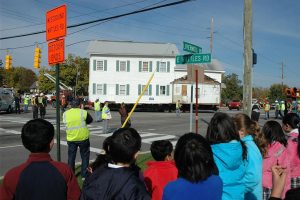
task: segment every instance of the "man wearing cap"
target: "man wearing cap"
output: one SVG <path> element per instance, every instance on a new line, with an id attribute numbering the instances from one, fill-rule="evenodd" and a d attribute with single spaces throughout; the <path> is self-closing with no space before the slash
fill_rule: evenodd
<path id="1" fill-rule="evenodd" d="M 27 113 L 28 112 L 29 100 L 30 100 L 28 95 L 27 94 L 24 98 L 24 112 Z"/>
<path id="2" fill-rule="evenodd" d="M 108 106 L 108 101 L 105 101 L 104 108 L 103 106 L 102 112 L 103 128 L 103 132 L 104 134 L 108 133 L 108 123 L 111 118 L 111 115 L 110 110 Z"/>
<path id="3" fill-rule="evenodd" d="M 283 119 L 285 108 L 286 110 L 285 103 L 284 101 L 281 101 L 280 107 L 280 111 L 279 114 L 281 117 Z"/>
<path id="4" fill-rule="evenodd" d="M 95 102 L 94 103 L 95 118 L 97 122 L 100 122 L 100 110 L 101 110 L 100 106 L 100 102 L 98 98 L 97 98 Z"/>
<path id="5" fill-rule="evenodd" d="M 79 146 L 82 162 L 81 169 L 81 174 L 82 178 L 85 178 L 87 174 L 87 170 L 89 163 L 90 152 L 89 131 L 86 125 L 92 123 L 93 119 L 86 110 L 80 109 L 80 103 L 78 100 L 74 100 L 71 105 L 72 107 L 71 109 L 64 112 L 63 117 L 63 121 L 66 125 L 66 129 L 68 149 L 68 164 L 75 172 L 75 162 L 77 150 Z"/>
<path id="6" fill-rule="evenodd" d="M 265 105 L 264 106 L 265 116 L 265 120 L 268 120 L 269 119 L 269 115 L 270 107 L 269 101 L 266 101 Z"/>

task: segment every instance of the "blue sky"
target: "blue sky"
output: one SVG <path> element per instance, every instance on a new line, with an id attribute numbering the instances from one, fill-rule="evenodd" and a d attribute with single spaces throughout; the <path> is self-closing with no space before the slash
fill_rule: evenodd
<path id="1" fill-rule="evenodd" d="M 107 22 L 67 36 L 66 45 L 86 40 L 94 39 L 117 40 L 126 40 L 148 42 L 154 42 L 175 43 L 182 54 L 182 42 L 186 41 L 201 46 L 204 53 L 209 52 L 210 44 L 210 19 L 214 16 L 214 34 L 213 53 L 212 57 L 217 59 L 223 64 L 226 74 L 237 73 L 242 81 L 243 77 L 243 0 L 196 0 L 187 3 L 118 19 Z M 253 67 L 253 87 L 267 87 L 274 83 L 281 83 L 281 63 L 284 62 L 284 83 L 292 87 L 300 87 L 300 80 L 298 71 L 300 70 L 300 0 L 294 0 L 284 1 L 280 0 L 253 0 L 253 47 L 258 55 L 258 64 Z M 67 5 L 68 25 L 110 16 L 139 9 L 159 2 L 167 3 L 175 0 L 85 0 L 70 0 L 66 1 L 60 0 L 0 0 L 0 37 L 8 36 L 38 31 L 45 29 L 45 15 L 46 11 L 65 3 Z M 0 59 L 5 60 L 6 49 L 45 42 L 45 34 L 6 40 L 0 40 Z M 13 58 L 13 65 L 33 68 L 33 58 L 34 47 L 8 50 Z M 66 47 L 66 54 L 70 53 L 84 57 L 88 56 L 86 50 L 88 42 L 83 42 Z M 42 66 L 48 66 L 47 55 L 47 42 L 40 45 L 42 49 Z M 68 30 L 68 34 L 92 26 L 88 25 Z"/>

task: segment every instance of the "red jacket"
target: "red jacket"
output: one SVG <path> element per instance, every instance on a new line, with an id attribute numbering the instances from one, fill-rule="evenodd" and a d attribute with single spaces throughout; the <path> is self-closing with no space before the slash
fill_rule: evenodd
<path id="1" fill-rule="evenodd" d="M 144 181 L 146 185 L 148 192 L 151 194 L 152 200 L 161 200 L 162 198 L 164 187 L 171 181 L 172 181 L 176 180 L 178 175 L 178 171 L 175 165 L 175 163 L 172 159 L 172 161 L 151 161 L 147 162 L 148 168 L 145 170 L 144 175 Z"/>

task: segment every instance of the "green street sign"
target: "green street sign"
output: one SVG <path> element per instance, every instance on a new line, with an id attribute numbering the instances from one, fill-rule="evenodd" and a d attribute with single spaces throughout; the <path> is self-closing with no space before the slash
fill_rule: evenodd
<path id="1" fill-rule="evenodd" d="M 183 42 L 183 50 L 191 53 L 200 53 L 202 52 L 202 48 L 198 46 L 187 42 Z"/>
<path id="2" fill-rule="evenodd" d="M 176 56 L 176 64 L 187 64 L 204 63 L 210 63 L 211 61 L 211 54 L 209 53 L 207 54 L 194 54 L 180 55 Z"/>

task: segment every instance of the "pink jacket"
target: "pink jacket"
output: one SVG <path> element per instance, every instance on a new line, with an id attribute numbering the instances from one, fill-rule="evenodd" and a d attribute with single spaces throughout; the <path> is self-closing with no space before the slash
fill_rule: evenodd
<path id="1" fill-rule="evenodd" d="M 266 156 L 263 161 L 263 181 L 262 183 L 263 187 L 272 189 L 272 166 L 276 165 L 277 164 L 287 168 L 287 175 L 285 187 L 284 189 L 282 198 L 284 198 L 286 191 L 290 189 L 291 187 L 291 183 L 290 178 L 291 180 L 290 167 L 290 161 L 289 154 L 287 148 L 282 145 L 282 144 L 278 142 L 274 142 L 270 145 L 268 145 L 268 151 Z"/>
<path id="2" fill-rule="evenodd" d="M 299 177 L 300 177 L 300 161 L 297 150 L 298 144 L 298 138 L 299 132 L 298 134 L 298 129 L 293 129 L 288 135 L 288 150 L 290 157 L 291 176 L 292 178 Z"/>

